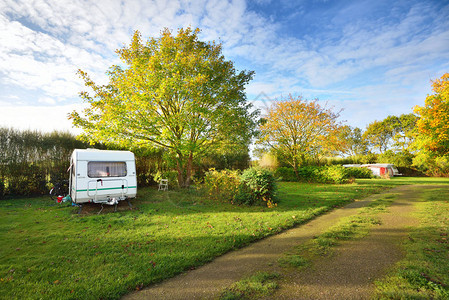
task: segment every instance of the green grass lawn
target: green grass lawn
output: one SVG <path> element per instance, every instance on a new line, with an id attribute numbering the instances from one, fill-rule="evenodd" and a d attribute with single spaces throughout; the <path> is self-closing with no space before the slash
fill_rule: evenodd
<path id="1" fill-rule="evenodd" d="M 279 204 L 274 208 L 235 206 L 225 203 L 210 202 L 191 191 L 178 191 L 158 192 L 152 188 L 140 189 L 133 204 L 136 209 L 78 216 L 76 208 L 58 205 L 47 198 L 0 200 L 0 297 L 7 299 L 39 298 L 48 299 L 95 299 L 102 298 L 115 299 L 131 291 L 162 280 L 203 264 L 220 255 L 264 237 L 305 222 L 320 214 L 367 195 L 379 192 L 389 186 L 413 183 L 449 183 L 446 179 L 415 179 L 397 178 L 390 180 L 361 180 L 354 184 L 332 185 L 293 183 L 280 183 Z"/>

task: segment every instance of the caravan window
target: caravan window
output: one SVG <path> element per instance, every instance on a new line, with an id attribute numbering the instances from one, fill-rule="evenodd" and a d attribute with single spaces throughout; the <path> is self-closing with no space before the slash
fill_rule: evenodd
<path id="1" fill-rule="evenodd" d="M 92 178 L 105 177 L 124 177 L 127 175 L 126 162 L 89 162 L 88 165 L 88 177 Z"/>

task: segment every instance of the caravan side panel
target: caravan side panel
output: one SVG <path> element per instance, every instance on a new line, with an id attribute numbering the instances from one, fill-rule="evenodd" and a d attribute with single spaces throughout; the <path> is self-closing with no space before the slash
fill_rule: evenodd
<path id="1" fill-rule="evenodd" d="M 77 203 L 89 202 L 89 198 L 87 194 L 87 186 L 88 182 L 87 177 L 87 162 L 78 160 L 76 163 L 75 181 L 76 181 L 75 191 L 75 195 L 74 202 Z"/>
<path id="2" fill-rule="evenodd" d="M 87 150 L 75 150 L 73 156 L 74 162 L 73 166 L 75 171 L 73 177 L 71 187 L 73 202 L 77 203 L 96 202 L 103 202 L 113 198 L 121 200 L 128 198 L 135 198 L 137 191 L 137 184 L 134 154 L 128 151 Z"/>

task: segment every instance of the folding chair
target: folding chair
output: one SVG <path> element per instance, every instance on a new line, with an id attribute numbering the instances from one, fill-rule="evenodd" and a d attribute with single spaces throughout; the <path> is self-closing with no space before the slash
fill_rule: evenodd
<path id="1" fill-rule="evenodd" d="M 166 191 L 168 188 L 168 179 L 161 179 L 160 181 L 158 190 L 160 191 L 161 190 Z"/>

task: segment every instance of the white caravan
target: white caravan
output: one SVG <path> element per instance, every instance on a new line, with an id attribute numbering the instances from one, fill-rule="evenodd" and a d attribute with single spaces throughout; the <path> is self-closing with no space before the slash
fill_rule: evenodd
<path id="1" fill-rule="evenodd" d="M 361 167 L 365 167 L 371 170 L 374 176 L 380 176 L 387 175 L 391 177 L 395 176 L 399 176 L 401 175 L 396 167 L 392 164 L 378 163 L 374 163 L 376 164 L 365 164 L 361 165 Z"/>
<path id="2" fill-rule="evenodd" d="M 95 149 L 75 149 L 71 157 L 69 184 L 69 194 L 73 203 L 77 204 L 81 204 L 89 202 L 113 205 L 115 205 L 120 201 L 135 197 L 137 192 L 137 183 L 135 162 L 135 158 L 133 153 L 129 151 L 99 150 Z"/>

